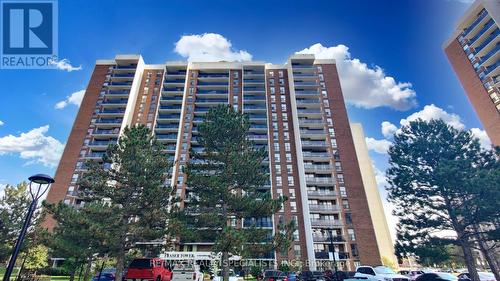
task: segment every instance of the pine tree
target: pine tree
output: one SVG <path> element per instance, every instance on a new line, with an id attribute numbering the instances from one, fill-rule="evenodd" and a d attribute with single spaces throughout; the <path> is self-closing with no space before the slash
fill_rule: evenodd
<path id="1" fill-rule="evenodd" d="M 4 190 L 4 194 L 0 199 L 0 261 L 5 261 L 9 258 L 14 245 L 24 222 L 31 200 L 31 199 L 28 193 L 28 185 L 25 181 L 15 186 L 7 185 Z"/>
<path id="2" fill-rule="evenodd" d="M 279 210 L 286 199 L 282 197 L 273 199 L 269 191 L 264 188 L 269 180 L 269 176 L 265 171 L 262 165 L 263 161 L 268 157 L 265 149 L 256 149 L 253 143 L 248 140 L 249 122 L 248 117 L 234 110 L 231 106 L 219 105 L 208 112 L 203 123 L 198 126 L 198 143 L 203 147 L 203 152 L 190 151 L 190 160 L 185 171 L 187 175 L 186 184 L 190 192 L 183 209 L 171 220 L 171 227 L 183 242 L 202 241 L 214 243 L 212 251 L 222 253 L 222 270 L 224 281 L 229 279 L 229 268 L 228 263 L 229 255 L 253 256 L 266 253 L 276 248 L 287 248 L 293 231 L 293 224 L 284 225 L 274 238 L 271 232 L 260 227 L 263 219 L 269 218 Z M 244 227 L 241 227 L 244 219 Z"/>
<path id="3" fill-rule="evenodd" d="M 387 172 L 389 184 L 388 191 L 388 198 L 395 206 L 394 214 L 399 217 L 402 234 L 403 242 L 407 244 L 407 249 L 415 249 L 416 245 L 428 243 L 442 236 L 444 232 L 449 231 L 456 233 L 456 238 L 451 241 L 460 246 L 464 254 L 464 259 L 473 280 L 479 280 L 472 251 L 472 239 L 475 234 L 474 225 L 491 224 L 500 214 L 500 202 L 484 195 L 498 193 L 499 185 L 481 186 L 474 182 L 479 174 L 498 169 L 498 157 L 493 150 L 487 151 L 480 148 L 479 142 L 470 131 L 464 131 L 458 130 L 440 120 L 432 120 L 428 122 L 416 120 L 401 128 L 401 132 L 395 135 L 393 144 L 389 150 L 390 166 Z"/>
<path id="4" fill-rule="evenodd" d="M 113 233 L 111 228 L 118 217 L 106 203 L 95 201 L 84 205 L 82 208 L 78 209 L 67 205 L 62 202 L 56 205 L 45 205 L 45 209 L 57 221 L 57 225 L 45 240 L 45 244 L 50 247 L 52 255 L 72 261 L 66 265 L 70 274 L 70 281 L 74 280 L 75 274 L 78 268 L 86 265 L 85 276 L 87 281 L 90 271 L 90 267 L 95 256 L 101 256 L 114 246 L 115 242 L 110 234 Z"/>
<path id="5" fill-rule="evenodd" d="M 109 241 L 110 245 L 110 256 L 116 257 L 116 280 L 121 281 L 124 267 L 125 257 L 128 251 L 136 247 L 138 242 L 147 242 L 155 240 L 164 240 L 166 233 L 171 194 L 171 188 L 165 184 L 170 165 L 166 156 L 162 151 L 163 147 L 152 135 L 149 129 L 142 125 L 131 128 L 126 128 L 123 134 L 115 145 L 110 145 L 103 159 L 104 164 L 93 162 L 87 163 L 88 169 L 79 183 L 81 191 L 85 200 L 90 202 L 97 201 L 106 203 L 116 220 L 109 225 L 109 235 L 114 239 Z"/>

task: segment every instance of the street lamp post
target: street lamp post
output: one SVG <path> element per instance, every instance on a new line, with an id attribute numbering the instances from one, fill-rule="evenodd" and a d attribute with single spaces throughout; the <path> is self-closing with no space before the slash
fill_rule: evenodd
<path id="1" fill-rule="evenodd" d="M 31 196 L 32 200 L 27 213 L 24 223 L 20 232 L 14 248 L 7 268 L 2 281 L 9 281 L 15 265 L 16 260 L 27 232 L 29 226 L 34 213 L 37 208 L 38 201 L 45 193 L 48 189 L 50 185 L 54 182 L 53 178 L 47 175 L 43 174 L 36 174 L 36 175 L 29 177 L 29 192 Z M 32 187 L 33 183 L 38 184 L 38 187 L 35 191 Z M 42 185 L 46 185 L 43 189 Z"/>
<path id="2" fill-rule="evenodd" d="M 335 255 L 335 249 L 333 241 L 333 229 L 327 229 L 327 230 L 329 234 L 330 246 L 332 253 L 333 260 L 335 273 L 335 280 L 338 280 L 338 269 L 336 260 Z"/>

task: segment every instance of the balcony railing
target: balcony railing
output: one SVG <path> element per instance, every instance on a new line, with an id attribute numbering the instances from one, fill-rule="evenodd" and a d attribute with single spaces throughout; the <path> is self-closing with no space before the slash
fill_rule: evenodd
<path id="1" fill-rule="evenodd" d="M 98 113 L 105 114 L 118 114 L 125 113 L 125 109 L 108 109 L 106 110 L 102 110 Z"/>
<path id="2" fill-rule="evenodd" d="M 118 100 L 106 100 L 102 102 L 103 105 L 112 104 L 127 104 L 128 102 L 128 100 L 126 99 L 120 99 Z"/>
<path id="3" fill-rule="evenodd" d="M 492 41 L 500 34 L 500 29 L 496 28 L 494 32 L 487 37 L 484 42 L 479 45 L 475 48 L 474 49 L 476 53 L 478 53 Z"/>
<path id="4" fill-rule="evenodd" d="M 310 177 L 306 177 L 306 183 L 317 184 L 334 184 L 334 182 L 332 178 L 326 178 Z"/>
<path id="5" fill-rule="evenodd" d="M 491 57 L 497 53 L 500 49 L 500 43 L 498 44 L 489 52 L 485 55 L 486 56 L 481 57 L 480 62 L 483 63 L 489 59 Z"/>
<path id="6" fill-rule="evenodd" d="M 324 236 L 320 235 L 313 235 L 313 241 L 318 242 L 330 242 L 330 237 L 327 235 Z M 332 236 L 332 239 L 331 239 L 334 243 L 337 242 L 344 242 L 346 241 L 344 237 L 340 236 Z"/>
<path id="7" fill-rule="evenodd" d="M 481 37 L 489 28 L 495 24 L 494 20 L 492 19 L 490 19 L 478 32 L 473 38 L 471 38 L 469 45 L 473 45 L 477 39 Z"/>
<path id="8" fill-rule="evenodd" d="M 329 259 L 329 252 L 315 252 L 315 258 L 318 259 Z M 350 257 L 349 253 L 347 252 L 337 252 L 338 254 L 339 259 L 343 260 L 345 259 L 349 259 Z"/>
<path id="9" fill-rule="evenodd" d="M 463 32 L 463 36 L 467 36 L 469 32 L 475 28 L 479 23 L 483 19 L 488 15 L 488 13 L 484 8 L 478 15 L 478 17 L 473 21 L 469 27 L 465 28 Z"/>
<path id="10" fill-rule="evenodd" d="M 331 171 L 333 168 L 333 166 L 329 165 L 316 165 L 310 164 L 312 165 L 305 164 L 307 165 L 304 165 L 305 170 L 309 170 L 324 171 Z"/>
<path id="11" fill-rule="evenodd" d="M 330 157 L 330 154 L 329 153 L 313 152 L 303 152 L 303 156 L 306 157 L 318 157 L 322 158 L 326 157 Z"/>
<path id="12" fill-rule="evenodd" d="M 121 124 L 123 120 L 124 119 L 98 119 L 97 121 L 96 119 L 96 123 L 100 123 L 107 124 L 117 123 Z"/>
<path id="13" fill-rule="evenodd" d="M 309 210 L 312 211 L 328 211 L 326 212 L 332 211 L 332 212 L 336 211 L 340 211 L 340 206 L 336 205 L 321 205 L 317 204 L 319 205 L 309 205 Z"/>
<path id="14" fill-rule="evenodd" d="M 336 196 L 338 195 L 336 191 L 330 190 L 326 191 L 320 191 L 316 190 L 318 191 L 309 191 L 306 193 L 310 196 Z"/>
<path id="15" fill-rule="evenodd" d="M 111 130 L 105 130 L 99 129 L 101 130 L 96 130 L 92 133 L 95 135 L 99 135 L 99 134 L 103 135 L 107 135 L 118 134 L 119 132 L 120 131 L 115 129 Z"/>
<path id="16" fill-rule="evenodd" d="M 343 226 L 342 222 L 338 220 L 334 220 L 316 219 L 311 219 L 311 224 L 312 226 L 327 227 L 333 227 L 331 226 L 339 227 Z"/>

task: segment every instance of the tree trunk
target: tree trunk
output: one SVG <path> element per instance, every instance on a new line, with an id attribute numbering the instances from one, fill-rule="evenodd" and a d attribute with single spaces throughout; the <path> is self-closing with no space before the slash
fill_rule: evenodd
<path id="1" fill-rule="evenodd" d="M 88 262 L 84 273 L 83 280 L 84 281 L 90 280 L 89 279 L 91 273 L 91 269 L 93 260 L 93 258 L 91 255 L 88 260 Z"/>
<path id="2" fill-rule="evenodd" d="M 69 280 L 70 281 L 74 281 L 75 275 L 75 273 L 77 269 L 75 268 L 76 269 L 72 269 L 70 273 Z"/>
<path id="3" fill-rule="evenodd" d="M 482 237 L 478 237 L 478 242 L 479 248 L 481 252 L 485 258 L 490 268 L 496 279 L 496 280 L 500 280 L 500 274 L 498 264 L 496 260 L 492 255 L 492 253 L 488 250 L 488 246 L 486 244 L 481 238 Z"/>
<path id="4" fill-rule="evenodd" d="M 475 259 L 468 240 L 467 237 L 463 237 L 463 234 L 459 233 L 458 232 L 459 238 L 459 242 L 462 248 L 464 254 L 464 258 L 468 271 L 471 280 L 474 281 L 480 281 L 479 276 L 477 272 Z"/>
<path id="5" fill-rule="evenodd" d="M 123 277 L 124 264 L 125 260 L 125 251 L 123 247 L 122 247 L 117 254 L 116 261 L 116 268 L 115 281 L 121 281 Z"/>
<path id="6" fill-rule="evenodd" d="M 222 273 L 223 281 L 229 281 L 229 254 L 227 251 L 223 251 L 225 252 L 222 252 L 222 263 L 221 267 L 222 269 Z"/>

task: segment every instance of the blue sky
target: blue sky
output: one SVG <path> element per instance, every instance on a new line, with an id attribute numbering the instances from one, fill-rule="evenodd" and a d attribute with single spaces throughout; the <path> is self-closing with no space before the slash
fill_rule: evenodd
<path id="1" fill-rule="evenodd" d="M 470 4 L 465 1 L 439 0 L 359 1 L 133 1 L 59 1 L 59 57 L 67 59 L 77 69 L 73 71 L 61 70 L 0 70 L 0 125 L 0 162 L 0 184 L 14 184 L 37 172 L 55 174 L 54 161 L 66 140 L 79 107 L 71 103 L 58 110 L 54 106 L 74 93 L 85 88 L 91 74 L 95 60 L 111 58 L 120 53 L 141 53 L 147 63 L 162 63 L 167 60 L 184 60 L 188 59 L 174 52 L 175 44 L 185 35 L 219 34 L 232 43 L 229 53 L 244 50 L 252 55 L 253 59 L 277 63 L 284 63 L 289 55 L 318 43 L 323 46 L 324 55 L 339 50 L 338 45 L 348 46 L 349 58 L 344 51 L 346 72 L 352 67 L 355 60 L 365 64 L 360 74 L 366 79 L 394 77 L 394 88 L 411 92 L 417 105 L 406 110 L 396 109 L 394 103 L 368 105 L 375 100 L 364 101 L 368 104 L 360 108 L 359 95 L 348 106 L 350 121 L 363 123 L 366 136 L 373 139 L 369 144 L 377 169 L 383 171 L 387 166 L 387 158 L 384 149 L 388 141 L 382 134 L 381 123 L 387 121 L 399 127 L 400 120 L 412 115 L 423 117 L 442 117 L 460 127 L 477 128 L 478 136 L 484 137 L 481 126 L 447 60 L 442 49 L 442 44 L 454 30 L 454 25 Z M 373 87 L 373 81 L 363 81 L 353 86 L 353 90 Z M 377 65 L 381 70 L 373 75 Z M 397 83 L 412 83 L 402 86 Z M 395 130 L 389 125 L 388 131 Z"/>

